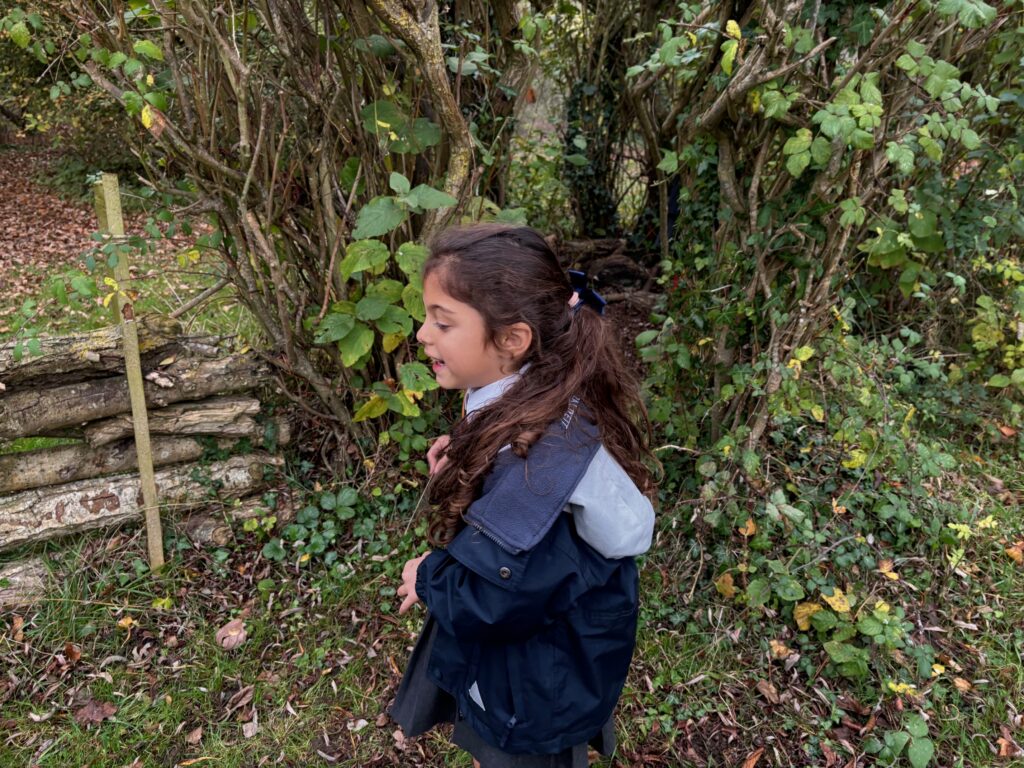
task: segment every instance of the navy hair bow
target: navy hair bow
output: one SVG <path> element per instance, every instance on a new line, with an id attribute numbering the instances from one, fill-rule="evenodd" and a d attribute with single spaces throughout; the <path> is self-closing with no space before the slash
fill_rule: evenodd
<path id="1" fill-rule="evenodd" d="M 580 307 L 585 305 L 589 307 L 600 315 L 603 315 L 607 302 L 603 297 L 589 286 L 589 279 L 584 271 L 574 270 L 568 270 L 569 281 L 574 293 L 580 297 L 580 300 L 573 309 L 574 312 L 579 311 Z"/>

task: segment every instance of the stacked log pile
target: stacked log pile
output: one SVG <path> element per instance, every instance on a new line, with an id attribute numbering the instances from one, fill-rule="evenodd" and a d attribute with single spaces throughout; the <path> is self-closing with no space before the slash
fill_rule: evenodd
<path id="1" fill-rule="evenodd" d="M 121 352 L 120 328 L 113 327 L 75 336 L 40 339 L 40 355 L 16 355 L 14 343 L 0 344 L 0 445 L 25 437 L 63 437 L 74 441 L 63 445 L 0 455 L 0 553 L 64 535 L 141 520 L 142 508 L 128 389 Z M 274 431 L 277 445 L 289 442 L 288 424 L 284 420 L 259 421 L 260 403 L 252 394 L 267 371 L 253 355 L 224 355 L 210 339 L 183 338 L 177 322 L 161 317 L 148 317 L 138 323 L 157 488 L 162 510 L 175 516 L 222 502 L 231 516 L 241 518 L 257 514 L 252 499 L 266 488 L 265 469 L 281 460 L 259 450 L 206 464 L 198 462 L 211 438 L 221 447 L 233 446 L 243 437 L 260 446 L 268 429 Z M 4 564 L 0 602 L 14 600 L 19 591 L 19 578 L 36 584 L 41 578 L 38 564 Z M 224 523 L 202 514 L 187 522 L 186 529 L 203 539 L 224 539 Z"/>

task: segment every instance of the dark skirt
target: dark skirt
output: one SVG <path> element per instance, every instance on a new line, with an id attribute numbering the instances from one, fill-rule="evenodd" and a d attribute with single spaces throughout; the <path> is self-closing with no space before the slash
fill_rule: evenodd
<path id="1" fill-rule="evenodd" d="M 390 715 L 401 728 L 407 738 L 420 735 L 439 723 L 455 723 L 451 741 L 472 755 L 483 768 L 584 768 L 589 765 L 588 751 L 591 746 L 603 755 L 613 754 L 616 744 L 613 723 L 611 717 L 589 743 L 576 745 L 553 755 L 520 755 L 507 753 L 487 743 L 460 717 L 454 698 L 427 678 L 426 671 L 437 630 L 436 622 L 429 614 L 411 655 L 394 701 L 389 710 Z"/>

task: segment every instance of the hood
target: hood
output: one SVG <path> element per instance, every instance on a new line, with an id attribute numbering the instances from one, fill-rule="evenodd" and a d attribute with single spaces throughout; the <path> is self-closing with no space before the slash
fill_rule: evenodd
<path id="1" fill-rule="evenodd" d="M 573 515 L 579 536 L 604 557 L 613 559 L 640 555 L 648 551 L 652 542 L 654 523 L 654 509 L 649 499 L 643 495 L 625 471 L 602 445 L 598 450 L 569 499 L 567 508 Z"/>

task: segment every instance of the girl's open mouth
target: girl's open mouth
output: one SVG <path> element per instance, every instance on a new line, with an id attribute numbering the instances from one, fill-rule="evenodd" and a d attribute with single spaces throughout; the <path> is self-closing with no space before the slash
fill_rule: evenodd
<path id="1" fill-rule="evenodd" d="M 435 360 L 432 365 L 432 369 L 435 374 L 441 371 L 445 366 L 444 362 L 439 360 Z"/>

